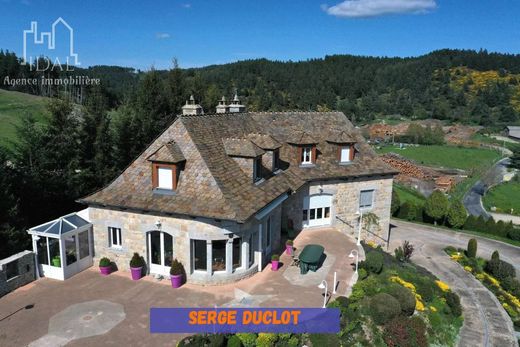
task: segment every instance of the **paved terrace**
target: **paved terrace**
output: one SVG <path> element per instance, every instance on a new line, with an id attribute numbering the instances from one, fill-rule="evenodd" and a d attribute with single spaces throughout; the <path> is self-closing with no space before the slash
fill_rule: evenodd
<path id="1" fill-rule="evenodd" d="M 185 284 L 181 289 L 172 289 L 169 280 L 157 281 L 149 277 L 133 282 L 129 273 L 121 272 L 102 277 L 96 268 L 91 268 L 63 282 L 49 279 L 41 279 L 0 298 L 0 346 L 90 346 L 95 345 L 170 346 L 183 336 L 149 334 L 149 307 L 212 307 L 216 306 L 251 307 L 320 307 L 323 303 L 323 290 L 316 287 L 323 279 L 327 279 L 331 293 L 334 271 L 337 271 L 338 279 L 337 295 L 344 295 L 353 273 L 349 252 L 356 248 L 355 241 L 333 229 L 309 229 L 301 233 L 295 241 L 297 253 L 308 243 L 323 244 L 327 256 L 321 268 L 315 273 L 311 272 L 302 276 L 297 267 L 289 266 L 291 261 L 288 255 L 281 256 L 282 268 L 277 272 L 272 272 L 269 264 L 261 273 L 231 285 L 205 287 Z M 33 309 L 23 309 L 7 317 L 12 313 L 33 303 Z"/>

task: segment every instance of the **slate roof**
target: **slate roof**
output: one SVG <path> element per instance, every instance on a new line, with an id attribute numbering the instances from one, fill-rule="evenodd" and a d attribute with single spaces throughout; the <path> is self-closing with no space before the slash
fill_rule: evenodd
<path id="1" fill-rule="evenodd" d="M 253 143 L 257 146 L 265 150 L 273 150 L 277 149 L 281 147 L 281 143 L 276 140 L 272 137 L 272 136 L 264 134 L 255 133 L 247 135 L 249 136 L 246 137 Z"/>
<path id="2" fill-rule="evenodd" d="M 337 131 L 331 132 L 327 139 L 328 142 L 340 144 L 354 143 L 356 142 L 353 136 L 348 132 L 344 130 L 340 130 L 342 131 Z"/>
<path id="3" fill-rule="evenodd" d="M 196 216 L 236 221 L 242 223 L 282 194 L 296 191 L 308 181 L 330 179 L 348 179 L 372 176 L 398 174 L 395 170 L 380 160 L 342 112 L 271 112 L 265 113 L 245 112 L 207 115 L 179 116 L 173 124 L 150 145 L 117 179 L 101 190 L 79 201 L 91 205 L 112 208 L 124 208 L 150 212 Z M 263 150 L 253 143 L 256 134 L 266 135 L 279 144 L 282 172 L 268 177 L 261 184 L 253 184 L 252 178 L 244 172 L 230 154 L 244 154 L 245 150 L 238 150 L 235 145 L 250 143 L 255 154 Z M 147 159 L 167 143 L 176 142 L 186 161 L 180 175 L 178 187 L 174 194 L 162 195 L 153 192 L 151 180 L 151 163 Z M 337 144 L 329 142 L 333 132 L 343 130 L 356 144 L 356 158 L 348 165 L 339 165 L 337 161 Z M 317 162 L 311 167 L 299 167 L 298 146 L 295 141 L 299 144 L 311 141 L 317 145 Z"/>
<path id="4" fill-rule="evenodd" d="M 224 150 L 226 154 L 230 156 L 243 157 L 254 158 L 261 155 L 266 152 L 249 140 L 241 138 L 240 139 L 234 138 L 227 138 L 223 140 Z"/>
<path id="5" fill-rule="evenodd" d="M 185 160 L 185 158 L 181 151 L 179 147 L 174 141 L 167 143 L 162 146 L 154 153 L 150 156 L 148 158 L 149 161 L 161 162 L 170 163 L 178 163 Z"/>

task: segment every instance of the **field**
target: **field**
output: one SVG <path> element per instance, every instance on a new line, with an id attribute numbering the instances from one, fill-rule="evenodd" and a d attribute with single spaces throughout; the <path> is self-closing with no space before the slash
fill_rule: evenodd
<path id="1" fill-rule="evenodd" d="M 491 207 L 495 206 L 497 208 L 497 212 L 504 213 L 510 213 L 513 208 L 513 214 L 520 215 L 520 182 L 507 182 L 496 186 L 489 190 L 486 194 L 483 199 L 483 204 L 487 210 L 491 210 Z"/>
<path id="2" fill-rule="evenodd" d="M 499 153 L 490 149 L 470 148 L 462 147 L 433 145 L 435 146 L 410 146 L 400 150 L 398 147 L 390 146 L 375 150 L 381 154 L 393 152 L 412 160 L 418 164 L 438 168 L 470 170 L 483 167 L 490 167 L 490 165 L 501 157 Z"/>
<path id="3" fill-rule="evenodd" d="M 394 189 L 399 197 L 400 203 L 402 204 L 406 202 L 413 204 L 417 206 L 419 205 L 423 205 L 425 201 L 425 197 L 422 194 L 415 190 L 411 188 L 394 183 L 393 189 Z"/>
<path id="4" fill-rule="evenodd" d="M 15 127 L 19 122 L 21 118 L 24 114 L 31 114 L 39 121 L 43 121 L 45 112 L 46 102 L 46 98 L 35 96 L 28 94 L 4 90 L 0 89 L 0 144 L 5 144 L 11 141 L 16 141 L 16 136 Z"/>

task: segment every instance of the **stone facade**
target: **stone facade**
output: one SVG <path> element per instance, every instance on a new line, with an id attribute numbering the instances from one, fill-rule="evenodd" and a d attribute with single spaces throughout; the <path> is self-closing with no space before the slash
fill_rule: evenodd
<path id="1" fill-rule="evenodd" d="M 17 288 L 25 285 L 35 280 L 36 273 L 35 270 L 35 262 L 34 253 L 30 251 L 24 251 L 4 259 L 0 260 L 0 297 L 12 291 Z"/>
<path id="2" fill-rule="evenodd" d="M 359 210 L 360 192 L 364 190 L 374 190 L 374 197 L 372 207 L 361 211 L 365 214 L 372 211 L 379 219 L 379 225 L 373 226 L 369 232 L 363 227 L 362 240 L 369 240 L 381 244 L 385 244 L 388 239 L 388 234 L 390 219 L 390 210 L 392 190 L 392 183 L 393 179 L 390 177 L 375 177 L 371 179 L 353 179 L 346 181 L 333 181 L 313 182 L 304 186 L 297 192 L 289 197 L 283 207 L 283 217 L 285 225 L 290 224 L 291 219 L 294 230 L 299 231 L 303 229 L 303 222 L 302 213 L 305 196 L 321 194 L 332 195 L 331 218 L 331 225 L 340 230 L 350 235 L 357 237 L 359 222 L 359 217 L 355 213 Z"/>
<path id="3" fill-rule="evenodd" d="M 129 262 L 134 252 L 138 252 L 148 263 L 149 259 L 147 233 L 155 231 L 160 231 L 173 236 L 173 258 L 177 258 L 185 267 L 188 282 L 203 284 L 220 284 L 237 281 L 242 278 L 249 276 L 268 263 L 271 253 L 279 249 L 281 234 L 281 207 L 280 205 L 258 220 L 254 217 L 243 224 L 227 221 L 203 218 L 177 217 L 152 215 L 109 209 L 89 207 L 89 217 L 94 229 L 94 264 L 98 263 L 100 258 L 107 257 L 113 261 L 119 270 L 129 271 Z M 215 240 L 226 240 L 226 271 L 217 273 L 211 271 L 211 242 Z M 191 240 L 205 240 L 207 244 L 207 272 L 193 270 Z M 233 238 L 241 237 L 241 268 L 233 269 L 232 258 Z M 108 227 L 120 228 L 122 236 L 122 248 L 116 248 L 110 247 Z M 269 217 L 271 221 L 271 247 L 267 246 L 266 238 L 267 222 Z M 250 242 L 253 242 L 253 259 L 250 259 Z"/>

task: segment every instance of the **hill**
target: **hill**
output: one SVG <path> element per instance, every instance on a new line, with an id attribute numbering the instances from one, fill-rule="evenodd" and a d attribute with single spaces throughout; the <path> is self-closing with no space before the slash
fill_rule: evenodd
<path id="1" fill-rule="evenodd" d="M 31 114 L 39 121 L 43 121 L 45 117 L 45 109 L 47 98 L 37 96 L 19 92 L 12 91 L 8 91 L 0 89 L 0 143 L 5 144 L 16 139 L 15 128 L 24 114 Z"/>

